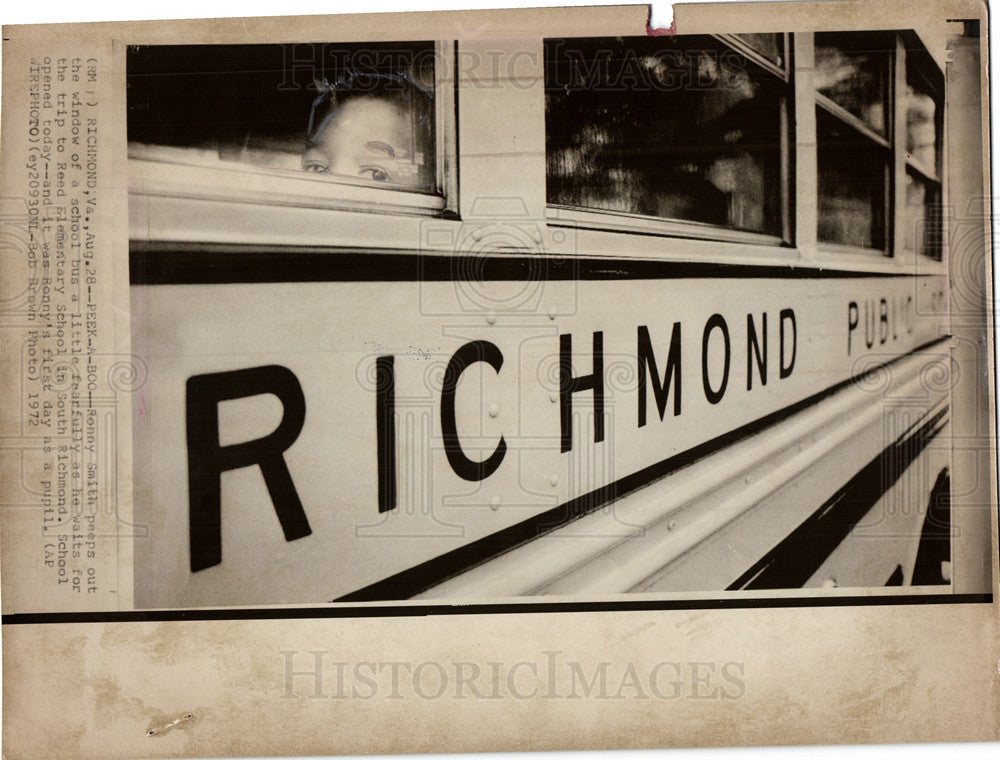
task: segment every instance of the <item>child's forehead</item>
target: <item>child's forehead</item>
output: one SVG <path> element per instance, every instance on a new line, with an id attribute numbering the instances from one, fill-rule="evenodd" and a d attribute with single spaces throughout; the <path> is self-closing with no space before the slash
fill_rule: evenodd
<path id="1" fill-rule="evenodd" d="M 372 97 L 365 97 L 349 101 L 332 110 L 319 126 L 314 137 L 314 143 L 330 144 L 334 142 L 340 144 L 347 140 L 360 143 L 367 141 L 382 141 L 394 145 L 406 141 L 409 127 L 409 119 L 406 110 L 388 100 Z"/>
<path id="2" fill-rule="evenodd" d="M 371 96 L 365 96 L 346 101 L 331 110 L 331 121 L 345 127 L 356 125 L 368 127 L 385 126 L 394 128 L 408 123 L 406 111 L 397 104 L 388 99 Z"/>

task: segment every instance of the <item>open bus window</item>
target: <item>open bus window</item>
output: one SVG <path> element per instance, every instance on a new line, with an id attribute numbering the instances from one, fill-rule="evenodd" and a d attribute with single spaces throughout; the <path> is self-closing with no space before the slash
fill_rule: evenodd
<path id="1" fill-rule="evenodd" d="M 433 43 L 329 44 L 280 45 L 148 46 L 130 48 L 127 61 L 129 153 L 134 158 L 192 164 L 240 164 L 264 171 L 307 173 L 341 183 L 375 185 L 431 194 L 436 190 L 435 115 L 435 51 Z"/>
<path id="2" fill-rule="evenodd" d="M 782 227 L 782 115 L 784 78 L 714 37 L 680 36 L 676 37 L 549 40 L 545 43 L 547 196 L 549 204 L 662 218 L 780 236 Z M 755 41 L 779 58 L 775 45 Z"/>

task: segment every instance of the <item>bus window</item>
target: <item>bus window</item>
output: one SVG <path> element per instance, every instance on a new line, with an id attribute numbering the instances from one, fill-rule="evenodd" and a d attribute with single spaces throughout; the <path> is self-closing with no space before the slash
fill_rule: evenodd
<path id="1" fill-rule="evenodd" d="M 882 250 L 886 247 L 886 220 L 888 153 L 885 148 L 842 121 L 821 110 L 817 115 L 818 188 L 819 195 L 817 236 L 819 240 L 860 248 Z"/>
<path id="2" fill-rule="evenodd" d="M 547 201 L 551 205 L 653 217 L 741 231 L 779 235 L 782 231 L 782 177 L 783 114 L 786 80 L 778 66 L 783 60 L 783 35 L 756 35 L 739 46 L 710 36 L 546 40 L 546 106 Z M 760 48 L 761 56 L 752 54 L 752 48 Z"/>
<path id="3" fill-rule="evenodd" d="M 829 33 L 815 35 L 815 50 L 817 102 L 817 142 L 819 187 L 817 236 L 820 241 L 885 253 L 888 245 L 889 174 L 891 165 L 889 74 L 891 57 L 896 42 L 892 36 Z"/>
<path id="4" fill-rule="evenodd" d="M 941 160 L 942 85 L 938 71 L 930 62 L 924 50 L 911 45 L 905 52 L 906 66 L 906 88 L 901 108 L 905 124 L 905 185 L 907 218 L 903 244 L 906 250 L 936 259 L 941 258 Z"/>
<path id="5" fill-rule="evenodd" d="M 435 151 L 435 52 L 434 43 L 281 45 L 157 46 L 130 48 L 128 62 L 128 129 L 130 158 L 214 166 L 237 163 L 266 172 L 303 173 L 340 183 L 383 186 L 412 192 L 435 193 L 437 185 Z"/>
<path id="6" fill-rule="evenodd" d="M 785 35 L 778 33 L 750 33 L 733 35 L 772 63 L 779 67 L 783 67 L 785 59 Z"/>
<path id="7" fill-rule="evenodd" d="M 816 87 L 821 94 L 860 120 L 866 126 L 883 136 L 887 135 L 888 78 L 890 54 L 889 46 L 875 44 L 863 47 L 858 44 L 864 37 L 854 33 L 848 34 L 822 33 L 815 36 Z"/>
<path id="8" fill-rule="evenodd" d="M 815 35 L 815 80 L 817 109 L 818 239 L 822 242 L 889 255 L 905 252 L 940 259 L 941 154 L 941 75 L 924 48 L 907 33 L 823 33 Z M 896 244 L 890 233 L 895 223 Z"/>
<path id="9" fill-rule="evenodd" d="M 909 158 L 922 164 L 927 172 L 936 172 L 936 141 L 936 120 L 937 104 L 928 82 L 913 71 L 908 71 L 906 94 L 906 151 Z"/>

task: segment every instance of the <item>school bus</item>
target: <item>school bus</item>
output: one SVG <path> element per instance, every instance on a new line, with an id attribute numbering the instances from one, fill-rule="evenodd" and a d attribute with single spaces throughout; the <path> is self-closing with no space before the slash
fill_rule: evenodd
<path id="1" fill-rule="evenodd" d="M 131 47 L 127 53 L 132 341 L 149 372 L 134 404 L 136 549 L 135 604 L 156 607 L 419 600 L 604 599 L 739 598 L 790 591 L 811 598 L 982 594 L 990 590 L 988 453 L 966 444 L 988 409 L 986 385 L 967 390 L 985 363 L 981 266 L 982 186 L 978 28 L 957 22 L 950 37 L 918 30 L 523 39 Z"/>

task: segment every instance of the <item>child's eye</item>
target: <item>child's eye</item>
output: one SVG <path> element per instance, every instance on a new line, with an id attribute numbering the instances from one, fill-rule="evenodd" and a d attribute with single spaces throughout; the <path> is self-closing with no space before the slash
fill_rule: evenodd
<path id="1" fill-rule="evenodd" d="M 388 172 L 383 168 L 376 166 L 362 166 L 359 171 L 359 175 L 369 175 L 371 179 L 382 182 L 388 180 Z"/>
<path id="2" fill-rule="evenodd" d="M 307 160 L 303 162 L 303 170 L 310 173 L 317 173 L 322 174 L 329 173 L 329 167 L 324 163 L 314 160 Z"/>

